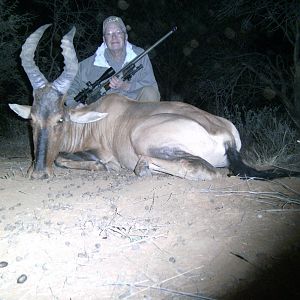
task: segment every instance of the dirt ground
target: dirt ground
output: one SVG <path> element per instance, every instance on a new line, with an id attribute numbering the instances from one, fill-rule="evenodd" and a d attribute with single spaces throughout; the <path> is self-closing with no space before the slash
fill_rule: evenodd
<path id="1" fill-rule="evenodd" d="M 300 261 L 300 178 L 286 178 L 270 182 L 238 179 L 233 177 L 211 181 L 195 182 L 168 176 L 158 176 L 140 178 L 125 170 L 120 173 L 95 172 L 55 169 L 56 176 L 48 181 L 30 180 L 25 176 L 31 158 L 26 149 L 15 156 L 13 145 L 9 151 L 1 152 L 0 159 L 0 300 L 23 299 L 190 299 L 300 299 L 299 277 Z"/>

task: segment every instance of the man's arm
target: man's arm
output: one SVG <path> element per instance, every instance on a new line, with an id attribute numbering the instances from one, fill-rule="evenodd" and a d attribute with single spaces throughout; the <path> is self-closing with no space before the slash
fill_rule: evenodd
<path id="1" fill-rule="evenodd" d="M 66 96 L 65 103 L 68 107 L 74 107 L 78 105 L 78 101 L 77 103 L 74 99 L 77 94 L 84 88 L 86 87 L 86 86 L 82 78 L 82 74 L 80 68 L 79 69 L 68 91 Z"/>
<path id="2" fill-rule="evenodd" d="M 92 83 L 96 81 L 103 73 L 105 70 L 105 68 L 97 67 L 93 65 L 94 59 L 94 55 L 90 57 L 89 57 L 81 62 L 79 64 L 79 68 L 74 80 L 71 85 L 66 96 L 66 98 L 65 102 L 67 106 L 74 107 L 78 105 L 78 102 L 75 101 L 74 98 L 78 93 L 87 87 L 86 83 L 89 81 Z"/>
<path id="3" fill-rule="evenodd" d="M 139 62 L 136 63 L 136 65 L 142 64 L 143 68 L 135 74 L 132 78 L 130 87 L 128 91 L 131 92 L 139 89 L 145 86 L 152 86 L 158 88 L 157 82 L 155 78 L 151 62 L 148 55 L 144 56 Z"/>

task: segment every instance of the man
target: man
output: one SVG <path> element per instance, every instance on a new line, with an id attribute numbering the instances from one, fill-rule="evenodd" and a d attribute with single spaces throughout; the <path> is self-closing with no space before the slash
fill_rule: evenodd
<path id="1" fill-rule="evenodd" d="M 86 84 L 89 80 L 92 83 L 96 81 L 108 68 L 112 67 L 117 72 L 138 55 L 144 51 L 144 50 L 129 43 L 126 28 L 121 18 L 113 16 L 111 16 L 103 21 L 103 42 L 97 50 L 95 54 L 82 61 L 79 65 L 79 70 L 67 94 L 66 103 L 67 106 L 75 107 L 78 103 L 74 101 L 74 97 L 83 89 L 87 87 Z M 141 63 L 144 67 L 136 73 L 129 81 L 124 81 L 114 76 L 110 80 L 110 88 L 107 93 L 118 93 L 138 101 L 160 101 L 160 95 L 149 57 L 146 55 L 136 63 L 138 67 Z"/>

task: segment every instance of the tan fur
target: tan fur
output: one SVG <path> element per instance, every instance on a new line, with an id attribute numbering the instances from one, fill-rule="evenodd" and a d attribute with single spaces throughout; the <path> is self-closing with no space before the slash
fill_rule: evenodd
<path id="1" fill-rule="evenodd" d="M 113 166 L 107 169 L 116 169 L 124 167 L 136 171 L 138 162 L 141 157 L 149 157 L 148 168 L 155 172 L 163 172 L 191 179 L 208 179 L 220 176 L 220 171 L 214 167 L 226 167 L 225 144 L 231 145 L 240 149 L 241 144 L 237 130 L 232 123 L 223 118 L 215 116 L 188 104 L 177 102 L 143 103 L 133 101 L 124 97 L 112 94 L 105 97 L 101 100 L 86 107 L 76 110 L 72 110 L 71 114 L 80 114 L 90 111 L 95 111 L 107 113 L 105 118 L 97 122 L 85 124 L 76 124 L 70 122 L 65 126 L 64 141 L 61 151 L 68 152 L 84 151 L 92 149 L 97 152 L 103 164 Z M 151 149 L 156 147 L 179 148 L 190 155 L 202 158 L 196 162 L 188 161 L 188 163 L 181 158 L 173 161 L 159 158 L 151 158 Z M 68 162 L 65 166 L 73 168 L 72 162 Z M 197 165 L 198 171 L 188 171 L 196 168 L 191 165 Z M 184 170 L 178 172 L 178 168 Z M 188 177 L 185 173 L 191 173 Z M 204 160 L 208 164 L 203 164 Z"/>

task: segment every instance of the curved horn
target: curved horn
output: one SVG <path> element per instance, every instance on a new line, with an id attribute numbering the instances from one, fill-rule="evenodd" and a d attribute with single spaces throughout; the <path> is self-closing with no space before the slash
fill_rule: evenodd
<path id="1" fill-rule="evenodd" d="M 74 26 L 63 38 L 61 44 L 61 48 L 63 49 L 64 63 L 65 65 L 63 73 L 53 82 L 53 87 L 60 92 L 60 93 L 65 94 L 68 90 L 77 73 L 78 69 L 78 62 L 76 54 L 73 43 L 73 39 L 75 34 L 76 29 Z"/>
<path id="2" fill-rule="evenodd" d="M 23 44 L 21 54 L 20 53 L 21 61 L 22 65 L 29 79 L 34 90 L 42 87 L 46 85 L 48 82 L 44 76 L 36 65 L 34 59 L 34 54 L 38 43 L 42 36 L 44 32 L 51 24 L 47 24 L 40 27 L 26 39 L 25 43 Z"/>

